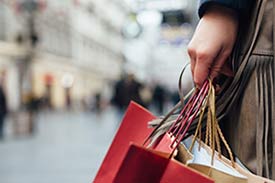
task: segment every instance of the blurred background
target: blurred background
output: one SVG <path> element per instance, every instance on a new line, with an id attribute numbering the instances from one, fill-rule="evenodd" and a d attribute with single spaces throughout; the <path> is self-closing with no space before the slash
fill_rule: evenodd
<path id="1" fill-rule="evenodd" d="M 0 0 L 0 183 L 57 183 L 64 182 L 69 183 L 92 182 L 123 116 L 125 110 L 130 100 L 134 100 L 150 110 L 156 115 L 163 115 L 179 100 L 178 93 L 178 80 L 180 72 L 184 65 L 189 62 L 186 49 L 198 19 L 197 12 L 197 1 L 189 0 Z M 192 86 L 191 74 L 188 70 L 183 77 L 183 89 L 186 93 Z"/>

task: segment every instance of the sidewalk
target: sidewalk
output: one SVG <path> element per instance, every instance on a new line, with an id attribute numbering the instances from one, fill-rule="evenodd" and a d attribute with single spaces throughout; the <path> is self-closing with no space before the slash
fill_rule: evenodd
<path id="1" fill-rule="evenodd" d="M 75 112 L 69 113 L 55 113 L 45 112 L 38 115 L 37 126 L 37 130 L 34 136 L 20 138 L 8 137 L 4 141 L 0 141 L 0 171 L 1 183 L 86 183 L 90 183 L 93 179 L 100 164 L 110 144 L 118 124 L 118 119 L 114 110 L 109 110 L 104 112 L 101 116 L 97 116 L 91 113 L 79 113 Z M 11 128 L 11 124 L 7 124 L 7 128 Z"/>

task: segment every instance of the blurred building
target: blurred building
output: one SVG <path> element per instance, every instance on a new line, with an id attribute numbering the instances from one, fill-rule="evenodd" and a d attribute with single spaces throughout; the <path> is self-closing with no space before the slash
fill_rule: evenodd
<path id="1" fill-rule="evenodd" d="M 124 58 L 122 54 L 123 42 L 121 31 L 127 11 L 125 7 L 115 1 L 99 0 L 70 0 L 66 1 L 46 0 L 26 1 L 7 0 L 0 2 L 0 24 L 1 28 L 0 33 L 0 61 L 1 71 L 5 71 L 8 96 L 10 107 L 16 109 L 20 104 L 21 99 L 30 92 L 37 97 L 49 97 L 51 104 L 55 107 L 61 108 L 70 102 L 79 102 L 89 96 L 101 91 L 109 85 L 110 81 L 116 80 L 120 75 Z M 28 74 L 20 75 L 22 69 L 28 70 Z M 29 28 L 33 25 L 33 30 Z"/>
<path id="2" fill-rule="evenodd" d="M 138 79 L 147 83 L 159 83 L 173 90 L 177 88 L 177 80 L 182 66 L 189 61 L 186 50 L 196 22 L 195 14 L 196 4 L 191 0 L 111 0 L 68 0 L 64 1 L 50 0 L 1 0 L 0 5 L 0 72 L 5 74 L 5 88 L 8 95 L 8 103 L 12 110 L 18 109 L 22 102 L 28 99 L 31 95 L 39 98 L 47 97 L 53 107 L 62 108 L 71 103 L 80 103 L 80 101 L 104 90 L 109 91 L 110 83 L 118 79 L 122 72 L 134 73 Z M 192 83 L 190 73 L 184 77 L 187 83 Z"/>
<path id="3" fill-rule="evenodd" d="M 126 40 L 124 52 L 128 61 L 127 66 L 130 70 L 135 70 L 139 77 L 145 81 L 149 81 L 155 83 L 159 83 L 167 87 L 171 90 L 176 90 L 180 72 L 184 65 L 189 62 L 189 58 L 187 54 L 187 45 L 191 38 L 196 22 L 197 24 L 198 17 L 196 12 L 197 2 L 190 0 L 149 0 L 145 1 L 141 0 L 125 0 L 131 9 L 135 16 L 128 17 L 128 20 L 132 22 L 125 30 L 131 34 L 132 32 L 132 38 Z M 191 73 L 184 74 L 184 85 L 192 88 L 192 80 Z M 134 22 L 138 25 L 133 28 Z"/>

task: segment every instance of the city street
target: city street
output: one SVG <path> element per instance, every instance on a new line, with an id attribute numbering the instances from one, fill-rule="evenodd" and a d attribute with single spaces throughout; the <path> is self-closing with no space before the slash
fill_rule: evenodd
<path id="1" fill-rule="evenodd" d="M 7 136 L 4 141 L 0 141 L 0 182 L 5 183 L 88 183 L 92 181 L 112 139 L 120 120 L 113 109 L 108 109 L 99 116 L 93 113 L 73 112 L 43 112 L 37 116 L 36 131 L 33 136 L 15 137 L 11 134 L 12 126 L 10 120 L 6 126 L 6 132 Z"/>
<path id="2" fill-rule="evenodd" d="M 48 0 L 0 0 L 0 155 L 0 183 L 92 183 L 99 167 L 110 145 L 123 115 L 108 104 L 125 109 L 131 100 L 148 107 L 155 115 L 163 115 L 179 101 L 178 90 L 178 80 L 183 66 L 190 61 L 187 48 L 199 19 L 198 12 L 198 2 L 190 0 L 174 0 L 170 1 L 160 0 L 137 1 L 133 0 L 68 0 L 64 1 Z M 187 72 L 182 75 L 182 92 L 187 93 L 193 86 L 192 73 L 188 66 Z M 100 115 L 90 110 L 96 111 L 104 109 Z"/>

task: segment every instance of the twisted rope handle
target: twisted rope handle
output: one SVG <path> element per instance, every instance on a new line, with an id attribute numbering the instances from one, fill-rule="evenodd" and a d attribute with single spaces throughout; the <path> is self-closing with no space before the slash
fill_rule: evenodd
<path id="1" fill-rule="evenodd" d="M 199 148 L 201 145 L 201 125 L 203 116 L 205 112 L 205 108 L 208 107 L 207 118 L 206 133 L 205 140 L 205 144 L 210 146 L 212 150 L 211 164 L 213 165 L 216 146 L 217 146 L 218 153 L 219 157 L 221 157 L 221 153 L 220 138 L 223 143 L 224 144 L 226 149 L 229 154 L 230 159 L 232 164 L 232 167 L 235 167 L 235 163 L 234 161 L 233 154 L 221 130 L 216 116 L 215 99 L 215 90 L 211 80 L 209 80 L 209 84 L 210 86 L 207 97 L 205 103 L 202 108 L 201 108 L 199 121 L 195 132 L 193 140 L 189 149 L 191 152 L 193 148 L 196 139 L 199 135 L 199 141 L 200 145 Z"/>

